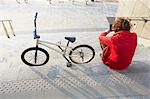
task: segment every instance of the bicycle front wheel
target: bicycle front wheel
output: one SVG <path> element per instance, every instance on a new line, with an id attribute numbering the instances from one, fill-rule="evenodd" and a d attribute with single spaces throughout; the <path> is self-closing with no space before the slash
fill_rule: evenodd
<path id="1" fill-rule="evenodd" d="M 41 48 L 37 47 L 32 47 L 30 48 L 29 48 L 23 51 L 22 55 L 21 53 L 21 58 L 23 62 L 27 65 L 32 66 L 39 66 L 43 65 L 47 63 L 49 59 L 49 55 L 47 51 Z"/>
<path id="2" fill-rule="evenodd" d="M 95 52 L 93 48 L 91 46 L 87 45 L 78 45 L 80 46 L 76 46 L 76 47 L 71 50 L 73 51 L 70 51 L 69 56 L 70 60 L 74 63 L 79 64 L 87 63 L 91 61 L 94 57 L 95 56 Z"/>

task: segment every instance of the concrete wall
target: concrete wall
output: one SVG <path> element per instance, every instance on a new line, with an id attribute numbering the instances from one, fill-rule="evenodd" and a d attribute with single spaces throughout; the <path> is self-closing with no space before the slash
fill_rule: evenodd
<path id="1" fill-rule="evenodd" d="M 136 32 L 137 32 L 138 36 L 143 38 L 148 39 L 150 40 L 150 0 L 119 0 L 119 9 L 118 7 L 117 17 L 127 17 L 131 18 L 131 22 L 133 25 L 133 26 L 132 30 Z M 149 20 L 147 21 L 149 22 L 144 22 L 143 17 L 145 19 Z M 142 16 L 143 18 L 141 18 Z"/>

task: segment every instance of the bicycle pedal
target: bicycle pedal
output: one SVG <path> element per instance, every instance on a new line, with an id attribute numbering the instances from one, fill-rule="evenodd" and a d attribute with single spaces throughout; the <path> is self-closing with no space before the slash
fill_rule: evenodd
<path id="1" fill-rule="evenodd" d="M 73 64 L 68 62 L 67 65 L 67 67 L 71 67 L 72 65 Z"/>

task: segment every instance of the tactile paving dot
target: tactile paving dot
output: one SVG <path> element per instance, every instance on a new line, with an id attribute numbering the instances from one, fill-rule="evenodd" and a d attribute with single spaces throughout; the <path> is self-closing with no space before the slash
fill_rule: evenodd
<path id="1" fill-rule="evenodd" d="M 119 90 L 120 93 L 130 94 L 131 93 L 135 94 L 134 91 L 134 90 L 130 90 L 131 87 L 133 87 L 133 89 L 137 86 L 138 86 L 138 82 L 137 84 L 133 79 L 129 79 L 129 78 L 123 75 L 115 74 L 113 75 L 108 75 L 92 76 L 88 76 L 84 75 L 80 76 L 64 76 L 58 77 L 54 79 L 47 78 L 43 79 L 32 79 L 28 80 L 12 81 L 4 82 L 0 83 L 0 94 L 4 94 L 19 93 L 30 92 L 43 91 L 57 89 L 63 88 L 62 89 L 76 88 L 80 88 L 84 89 L 85 87 L 87 88 L 91 88 L 91 87 L 95 88 L 99 86 L 100 87 L 106 86 L 110 88 L 115 88 L 113 89 Z M 148 93 L 146 88 L 144 86 L 144 91 L 143 89 L 139 92 L 146 93 L 144 92 Z M 137 78 L 136 79 L 141 79 L 139 78 L 135 77 Z M 142 77 L 141 75 L 140 77 Z M 140 80 L 136 80 L 138 81 Z M 139 88 L 138 90 L 140 90 Z"/>
<path id="2" fill-rule="evenodd" d="M 49 90 L 57 88 L 66 88 L 75 87 L 73 88 L 82 87 L 86 87 L 88 85 L 93 86 L 97 86 L 98 84 L 93 80 L 88 77 L 84 76 L 82 77 L 63 77 L 57 78 L 53 80 L 47 79 L 36 79 L 28 80 L 14 81 L 4 82 L 0 84 L 0 94 L 7 94 L 12 93 L 25 92 L 34 91 Z"/>

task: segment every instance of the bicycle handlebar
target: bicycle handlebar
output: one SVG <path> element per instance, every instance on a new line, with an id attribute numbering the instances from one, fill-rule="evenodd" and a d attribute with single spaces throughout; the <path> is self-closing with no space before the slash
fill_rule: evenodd
<path id="1" fill-rule="evenodd" d="M 34 26 L 36 30 L 36 21 L 38 13 L 39 12 L 36 12 L 34 22 Z"/>
<path id="2" fill-rule="evenodd" d="M 36 12 L 34 20 L 34 24 L 35 30 L 33 32 L 34 39 L 36 39 L 38 37 L 37 32 L 36 25 L 36 21 L 38 13 L 39 12 Z"/>

